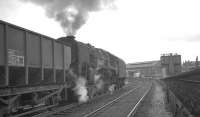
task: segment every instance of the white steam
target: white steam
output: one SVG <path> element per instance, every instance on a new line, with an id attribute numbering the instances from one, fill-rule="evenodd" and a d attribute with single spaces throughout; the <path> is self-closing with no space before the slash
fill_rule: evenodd
<path id="1" fill-rule="evenodd" d="M 113 84 L 111 85 L 110 85 L 108 89 L 109 89 L 110 94 L 114 94 L 113 93 L 115 89 L 115 85 Z"/>
<path id="2" fill-rule="evenodd" d="M 97 74 L 94 76 L 94 80 L 95 82 L 99 80 L 101 76 L 102 75 Z"/>
<path id="3" fill-rule="evenodd" d="M 126 80 L 124 81 L 125 85 L 128 85 L 130 83 L 128 82 L 130 81 Z"/>
<path id="4" fill-rule="evenodd" d="M 94 76 L 94 79 L 95 85 L 98 90 L 102 89 L 104 85 L 104 81 L 101 79 L 101 75 L 97 74 Z"/>
<path id="5" fill-rule="evenodd" d="M 81 77 L 79 77 L 76 81 L 76 85 L 74 89 L 74 90 L 78 96 L 78 99 L 80 103 L 87 102 L 89 98 L 88 95 L 87 87 L 86 86 L 86 82 L 85 78 Z"/>

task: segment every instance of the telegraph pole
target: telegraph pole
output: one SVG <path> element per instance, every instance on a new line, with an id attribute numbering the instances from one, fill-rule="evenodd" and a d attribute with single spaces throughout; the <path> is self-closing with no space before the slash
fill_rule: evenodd
<path id="1" fill-rule="evenodd" d="M 198 57 L 197 55 L 195 65 L 197 69 L 199 66 Z"/>

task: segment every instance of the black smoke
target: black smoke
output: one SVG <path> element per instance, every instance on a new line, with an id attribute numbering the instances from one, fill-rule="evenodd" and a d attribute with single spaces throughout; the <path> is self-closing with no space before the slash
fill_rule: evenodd
<path id="1" fill-rule="evenodd" d="M 85 24 L 88 18 L 89 12 L 94 12 L 98 11 L 102 9 L 102 6 L 107 6 L 112 4 L 114 0 L 21 0 L 25 2 L 30 2 L 43 7 L 45 9 L 46 13 L 46 14 L 49 18 L 53 18 L 57 21 L 59 22 L 63 29 L 66 34 L 75 34 L 78 29 L 84 24 Z"/>

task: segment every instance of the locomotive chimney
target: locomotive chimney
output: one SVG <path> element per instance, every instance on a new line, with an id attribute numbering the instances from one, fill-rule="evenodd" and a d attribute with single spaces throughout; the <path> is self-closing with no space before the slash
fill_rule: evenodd
<path id="1" fill-rule="evenodd" d="M 75 36 L 71 35 L 67 35 L 69 36 L 63 37 L 58 38 L 58 41 L 63 42 L 61 43 L 68 45 L 72 45 L 69 43 L 75 43 Z"/>
<path id="2" fill-rule="evenodd" d="M 66 39 L 74 40 L 75 38 L 76 37 L 72 35 L 68 35 L 67 37 L 66 35 Z"/>

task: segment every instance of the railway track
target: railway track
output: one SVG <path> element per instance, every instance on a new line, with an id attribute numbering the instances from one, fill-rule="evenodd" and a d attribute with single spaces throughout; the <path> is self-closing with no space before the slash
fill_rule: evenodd
<path id="1" fill-rule="evenodd" d="M 145 86 L 144 85 L 136 87 L 130 90 L 116 98 L 94 109 L 92 109 L 88 112 L 83 113 L 76 111 L 78 112 L 69 111 L 65 111 L 49 116 L 52 117 L 66 117 L 64 116 L 71 117 L 75 117 L 73 116 L 80 117 L 113 117 L 111 116 L 118 117 L 130 117 L 134 116 L 135 112 L 136 112 L 138 107 L 141 102 L 145 97 L 148 93 L 150 91 L 151 87 L 152 84 L 147 84 L 149 85 Z"/>
<path id="2" fill-rule="evenodd" d="M 47 117 L 51 116 L 54 117 L 56 115 L 64 115 L 66 114 L 62 112 L 65 111 L 72 109 L 73 108 L 74 108 L 78 107 L 85 104 L 85 103 L 80 104 L 76 103 L 73 104 L 60 106 L 61 105 L 53 105 L 40 107 L 32 109 L 28 111 L 23 112 L 19 114 L 8 116 L 11 117 Z M 129 95 L 127 94 L 131 92 L 134 90 L 130 90 L 131 86 L 133 88 L 138 88 L 138 86 L 143 84 L 145 83 L 139 82 L 131 82 L 123 88 L 116 92 L 119 92 L 124 89 L 126 93 L 125 93 L 117 98 L 116 97 L 116 101 L 114 98 L 113 104 L 115 102 L 124 96 L 126 95 L 124 94 Z M 95 100 L 102 99 L 100 98 L 106 96 L 104 95 L 109 95 L 107 96 L 111 95 L 107 93 L 108 94 L 106 94 L 99 96 L 96 98 L 92 100 L 90 100 L 90 102 L 94 102 L 95 104 Z"/>
<path id="3" fill-rule="evenodd" d="M 48 113 L 49 116 L 49 114 L 53 114 L 53 112 L 58 111 L 58 107 L 60 110 L 60 111 L 72 108 L 77 106 L 80 104 L 74 103 L 73 104 L 61 105 L 63 106 L 59 105 L 55 105 L 43 106 L 31 109 L 30 110 L 19 113 L 6 116 L 7 117 L 41 117 L 45 116 L 45 113 Z"/>
<path id="4" fill-rule="evenodd" d="M 94 111 L 85 115 L 84 117 L 109 117 L 113 116 L 118 117 L 133 117 L 138 107 L 141 102 L 145 97 L 147 95 L 151 88 L 151 86 L 150 86 L 147 88 L 143 89 L 143 91 L 139 92 L 139 97 L 136 97 L 136 93 L 137 95 L 138 94 L 137 89 L 141 88 L 142 87 L 138 87 L 130 91 L 110 102 L 106 104 Z M 138 99 L 133 100 L 134 97 Z M 135 94 L 131 94 L 134 92 Z M 134 103 L 131 103 L 132 102 Z"/>
<path id="5" fill-rule="evenodd" d="M 199 84 L 200 84 L 200 81 L 198 80 L 189 80 L 183 79 L 179 79 L 179 81 L 182 81 L 190 83 Z"/>

